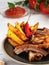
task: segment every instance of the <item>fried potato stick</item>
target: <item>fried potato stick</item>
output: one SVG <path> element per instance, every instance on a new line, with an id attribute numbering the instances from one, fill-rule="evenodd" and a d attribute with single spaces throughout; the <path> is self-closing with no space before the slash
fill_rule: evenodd
<path id="1" fill-rule="evenodd" d="M 9 43 L 14 47 L 16 47 L 18 44 L 12 40 L 13 39 L 8 38 Z"/>
<path id="2" fill-rule="evenodd" d="M 17 36 L 10 30 L 8 30 L 7 38 L 8 37 L 12 39 L 12 40 L 19 44 L 23 44 L 24 42 Z"/>
<path id="3" fill-rule="evenodd" d="M 16 26 L 15 27 L 23 34 L 25 34 L 22 30 L 18 22 L 16 22 Z"/>
<path id="4" fill-rule="evenodd" d="M 20 38 L 25 41 L 26 40 L 28 39 L 25 34 L 22 34 L 19 30 L 9 23 L 8 24 L 8 28 L 13 32 Z"/>
<path id="5" fill-rule="evenodd" d="M 32 31 L 36 31 L 38 28 L 39 24 L 38 21 L 35 25 L 30 27 L 30 28 Z"/>

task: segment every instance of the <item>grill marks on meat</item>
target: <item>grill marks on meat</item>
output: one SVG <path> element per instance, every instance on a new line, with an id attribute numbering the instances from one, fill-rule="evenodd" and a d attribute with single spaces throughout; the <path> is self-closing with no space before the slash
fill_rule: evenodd
<path id="1" fill-rule="evenodd" d="M 40 31 L 40 29 L 36 31 L 36 32 L 33 36 L 32 34 L 32 38 L 28 41 L 25 43 L 21 45 L 16 46 L 16 49 L 15 47 L 14 51 L 17 55 L 23 52 L 27 52 L 26 51 L 28 52 L 29 50 L 29 58 L 28 56 L 29 61 L 38 60 L 40 60 L 44 57 L 42 56 L 47 56 L 49 54 L 49 29 L 45 28 L 41 29 Z M 48 50 L 44 50 L 47 49 L 48 49 Z M 27 42 L 28 42 L 28 43 L 27 44 Z"/>
<path id="2" fill-rule="evenodd" d="M 37 44 L 35 45 L 39 44 L 37 45 L 41 44 L 48 45 L 49 41 L 49 29 L 45 28 L 41 29 L 43 30 L 37 30 L 35 35 L 32 35 L 32 40 L 31 38 L 32 43 Z M 49 49 L 49 46 L 48 47 Z"/>
<path id="3" fill-rule="evenodd" d="M 22 45 L 20 47 L 20 45 L 15 48 L 14 51 L 16 54 L 19 54 L 25 51 L 32 51 L 40 53 L 44 55 L 45 57 L 48 53 L 46 51 L 40 48 L 39 50 L 38 45 L 28 44 L 24 44 Z"/>

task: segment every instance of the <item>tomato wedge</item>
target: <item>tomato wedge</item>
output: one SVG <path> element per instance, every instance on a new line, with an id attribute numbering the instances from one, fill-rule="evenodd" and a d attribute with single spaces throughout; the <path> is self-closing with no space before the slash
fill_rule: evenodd
<path id="1" fill-rule="evenodd" d="M 25 9 L 18 6 L 13 8 L 8 9 L 5 11 L 5 15 L 10 18 L 17 18 L 22 17 L 25 13 L 26 12 Z"/>
<path id="2" fill-rule="evenodd" d="M 40 7 L 41 12 L 44 14 L 49 14 L 49 3 L 45 8 L 44 6 L 44 2 L 41 2 Z"/>
<path id="3" fill-rule="evenodd" d="M 36 0 L 29 0 L 29 4 L 31 8 L 34 8 L 36 4 Z"/>

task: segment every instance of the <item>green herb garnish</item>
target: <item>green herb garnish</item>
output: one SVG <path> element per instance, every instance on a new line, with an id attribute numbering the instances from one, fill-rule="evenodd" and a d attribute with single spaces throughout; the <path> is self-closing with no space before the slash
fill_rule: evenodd
<path id="1" fill-rule="evenodd" d="M 39 7 L 35 5 L 34 9 L 38 12 L 40 12 L 40 11 Z"/>
<path id="2" fill-rule="evenodd" d="M 24 5 L 28 5 L 29 1 L 30 0 L 25 0 L 24 3 Z"/>
<path id="3" fill-rule="evenodd" d="M 15 2 L 15 5 L 20 5 L 25 6 L 23 5 L 28 5 L 28 0 L 22 0 L 24 1 Z"/>
<path id="4" fill-rule="evenodd" d="M 22 5 L 23 3 L 23 1 L 18 1 L 20 2 L 15 2 L 15 5 Z"/>
<path id="5" fill-rule="evenodd" d="M 45 7 L 48 5 L 49 1 L 49 0 L 45 0 L 44 8 Z"/>
<path id="6" fill-rule="evenodd" d="M 15 4 L 8 2 L 8 7 L 10 8 L 14 8 L 15 6 Z"/>
<path id="7" fill-rule="evenodd" d="M 27 6 L 29 1 L 30 0 L 22 0 L 24 1 L 14 2 L 15 3 L 8 2 L 8 7 L 10 8 L 14 8 L 16 4 L 17 5 Z"/>

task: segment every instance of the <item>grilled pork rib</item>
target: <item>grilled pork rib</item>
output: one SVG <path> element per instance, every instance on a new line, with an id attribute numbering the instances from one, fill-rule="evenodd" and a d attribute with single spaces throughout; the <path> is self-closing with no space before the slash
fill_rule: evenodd
<path id="1" fill-rule="evenodd" d="M 48 52 L 40 48 L 38 48 L 38 45 L 28 44 L 21 44 L 23 45 L 18 45 L 14 50 L 15 53 L 18 54 L 19 54 L 25 51 L 31 51 L 40 53 L 44 55 L 45 57 L 48 53 Z"/>

